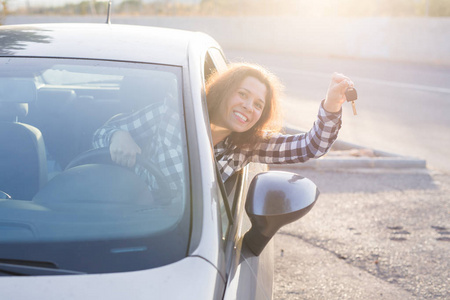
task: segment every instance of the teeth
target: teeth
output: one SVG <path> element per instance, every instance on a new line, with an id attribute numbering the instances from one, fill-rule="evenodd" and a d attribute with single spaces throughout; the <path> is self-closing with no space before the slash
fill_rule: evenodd
<path id="1" fill-rule="evenodd" d="M 242 114 L 238 112 L 235 112 L 235 115 L 242 119 L 242 120 L 246 122 L 247 120 L 247 118 Z"/>

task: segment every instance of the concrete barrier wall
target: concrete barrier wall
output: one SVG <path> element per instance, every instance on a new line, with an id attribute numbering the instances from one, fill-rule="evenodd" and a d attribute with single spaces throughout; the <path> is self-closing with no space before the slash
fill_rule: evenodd
<path id="1" fill-rule="evenodd" d="M 212 36 L 226 49 L 250 50 L 305 55 L 346 57 L 353 58 L 374 59 L 431 64 L 450 65 L 450 18 L 327 18 L 268 17 L 136 17 L 113 16 L 113 23 L 159 26 L 206 32 Z M 105 17 L 75 17 L 9 16 L 5 24 L 55 22 L 103 22 Z"/>

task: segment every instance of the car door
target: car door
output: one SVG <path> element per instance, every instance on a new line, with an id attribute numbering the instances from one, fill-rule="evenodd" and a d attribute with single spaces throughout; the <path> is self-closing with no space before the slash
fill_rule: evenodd
<path id="1" fill-rule="evenodd" d="M 219 206 L 224 243 L 223 244 L 226 260 L 226 266 L 227 284 L 224 296 L 224 299 L 272 299 L 273 274 L 273 245 L 271 242 L 259 256 L 256 256 L 242 243 L 244 234 L 250 229 L 251 225 L 250 221 L 245 212 L 244 206 L 248 188 L 251 181 L 256 174 L 268 170 L 266 165 L 252 163 L 227 180 L 224 185 L 220 187 L 222 191 L 222 202 Z M 212 73 L 216 71 L 220 72 L 226 68 L 227 62 L 220 50 L 215 48 L 210 48 L 205 56 L 204 77 L 205 82 Z M 221 178 L 217 178 L 217 183 L 222 184 Z M 231 211 L 231 218 L 229 214 Z"/>
<path id="2" fill-rule="evenodd" d="M 243 238 L 245 234 L 251 227 L 251 223 L 246 213 L 244 208 L 248 187 L 251 181 L 256 174 L 264 171 L 268 168 L 260 164 L 251 164 L 240 172 L 236 178 L 230 178 L 235 181 L 235 186 L 228 196 L 228 201 L 232 202 L 233 221 L 227 237 L 226 252 L 226 257 L 228 265 L 227 274 L 227 285 L 224 299 L 272 299 L 273 275 L 274 256 L 273 251 L 273 243 L 270 243 L 258 257 L 254 255 L 243 242 Z M 226 181 L 226 187 L 230 186 L 234 183 Z"/>

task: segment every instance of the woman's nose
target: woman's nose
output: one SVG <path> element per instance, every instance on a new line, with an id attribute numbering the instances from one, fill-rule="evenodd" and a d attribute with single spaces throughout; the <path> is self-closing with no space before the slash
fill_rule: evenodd
<path id="1" fill-rule="evenodd" d="M 250 99 L 243 100 L 242 105 L 243 108 L 249 111 L 251 111 L 253 106 L 252 104 L 253 100 L 249 98 Z"/>

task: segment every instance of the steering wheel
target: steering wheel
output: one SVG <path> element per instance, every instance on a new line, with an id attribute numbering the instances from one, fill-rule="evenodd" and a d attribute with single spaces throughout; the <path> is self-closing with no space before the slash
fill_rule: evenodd
<path id="1" fill-rule="evenodd" d="M 105 164 L 121 166 L 114 162 L 111 158 L 110 152 L 108 147 L 104 147 L 102 148 L 91 149 L 82 153 L 76 157 L 66 166 L 65 170 L 81 165 L 90 164 Z M 147 170 L 151 174 L 154 176 L 157 183 L 160 189 L 165 196 L 174 194 L 168 183 L 165 175 L 161 172 L 160 168 L 153 163 L 143 159 L 142 155 L 137 155 L 136 160 L 136 164 L 138 164 Z"/>
<path id="2" fill-rule="evenodd" d="M 5 192 L 0 190 L 0 199 L 12 199 L 12 197 L 8 194 Z"/>

